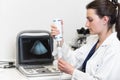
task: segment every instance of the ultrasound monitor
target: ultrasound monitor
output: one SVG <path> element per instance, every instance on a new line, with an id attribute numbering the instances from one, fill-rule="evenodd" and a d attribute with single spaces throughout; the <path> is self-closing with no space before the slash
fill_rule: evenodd
<path id="1" fill-rule="evenodd" d="M 35 36 L 31 36 L 23 35 L 25 36 L 20 36 L 18 40 L 18 64 L 26 64 L 33 65 L 52 64 L 53 60 L 52 52 L 53 50 L 53 40 L 49 35 Z"/>

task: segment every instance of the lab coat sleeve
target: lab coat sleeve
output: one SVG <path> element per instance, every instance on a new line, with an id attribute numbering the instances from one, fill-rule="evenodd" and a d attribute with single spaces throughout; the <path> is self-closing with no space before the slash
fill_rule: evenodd
<path id="1" fill-rule="evenodd" d="M 87 39 L 91 41 L 86 41 L 88 42 L 81 47 L 73 51 L 74 50 L 71 50 L 70 46 L 66 45 L 66 43 L 64 43 L 62 47 L 63 59 L 68 62 L 76 68 L 79 68 L 80 69 L 86 57 L 93 46 L 97 41 L 98 40 L 98 36 L 90 36 L 90 39 Z"/>
<path id="2" fill-rule="evenodd" d="M 81 67 L 83 62 L 86 57 L 87 53 L 88 55 L 89 50 L 90 49 L 88 45 L 85 45 L 75 50 L 76 51 L 71 50 L 69 46 L 68 46 L 64 43 L 62 47 L 63 59 L 72 65 L 76 68 L 80 68 Z M 87 48 L 88 50 L 86 50 Z"/>
<path id="3" fill-rule="evenodd" d="M 82 64 L 89 52 L 92 47 L 96 42 L 96 41 L 99 39 L 95 36 L 91 38 L 89 42 L 86 42 L 88 43 L 79 48 L 73 51 L 70 47 L 69 45 L 68 45 L 64 42 L 62 46 L 62 50 L 61 48 L 62 52 L 62 58 L 66 61 L 72 65 L 76 68 L 79 68 L 80 69 L 82 65 Z M 56 61 L 58 55 L 57 53 L 57 50 L 54 49 L 53 53 L 52 54 L 54 57 Z M 92 38 L 92 42 L 91 40 Z"/>
<path id="4" fill-rule="evenodd" d="M 72 75 L 72 79 L 70 80 L 93 80 L 91 79 L 90 79 L 90 75 L 81 71 L 80 71 L 76 69 L 75 69 Z"/>
<path id="5" fill-rule="evenodd" d="M 120 71 L 120 61 L 119 63 L 120 59 L 120 50 L 119 49 L 120 47 L 116 47 L 114 48 L 110 48 L 106 50 L 104 56 L 102 56 L 106 58 L 103 58 L 103 60 L 102 65 L 98 68 L 99 69 L 95 71 L 94 69 L 94 74 L 91 75 L 90 73 L 85 73 L 80 71 L 76 69 L 74 71 L 72 76 L 72 80 L 120 80 L 120 75 L 119 77 Z"/>

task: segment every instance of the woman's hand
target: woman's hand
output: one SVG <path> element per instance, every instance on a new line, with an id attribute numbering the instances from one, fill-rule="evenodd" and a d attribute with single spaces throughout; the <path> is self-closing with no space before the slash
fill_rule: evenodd
<path id="1" fill-rule="evenodd" d="M 51 36 L 53 36 L 53 37 L 59 34 L 60 33 L 59 30 L 58 30 L 56 25 L 54 24 L 52 24 L 51 27 Z M 62 30 L 62 35 L 63 33 L 63 20 L 61 20 Z"/>
<path id="2" fill-rule="evenodd" d="M 51 27 L 51 36 L 54 37 L 60 33 L 56 26 L 57 25 L 52 24 Z"/>
<path id="3" fill-rule="evenodd" d="M 58 68 L 59 70 L 68 74 L 71 74 L 72 76 L 74 69 L 74 67 L 68 63 L 66 62 L 62 59 L 58 59 Z"/>
<path id="4" fill-rule="evenodd" d="M 55 24 L 52 24 L 51 27 L 51 35 L 54 39 L 56 35 L 60 34 L 60 32 L 57 28 Z M 62 40 L 60 42 L 60 46 L 62 46 L 64 42 L 64 41 L 63 37 Z M 63 21 L 62 19 L 61 22 L 62 28 L 63 29 Z M 62 29 L 62 35 L 63 34 L 63 30 Z"/>

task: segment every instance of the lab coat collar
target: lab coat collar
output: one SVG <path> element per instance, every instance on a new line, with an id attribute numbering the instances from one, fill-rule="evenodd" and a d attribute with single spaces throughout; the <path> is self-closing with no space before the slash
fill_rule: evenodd
<path id="1" fill-rule="evenodd" d="M 115 33 L 113 33 L 109 36 L 108 36 L 104 42 L 102 44 L 95 52 L 92 57 L 94 57 L 98 52 L 102 52 L 101 53 L 106 50 L 107 47 L 115 45 L 113 44 L 115 43 L 119 43 L 115 41 L 118 41 L 116 40 L 120 41 L 118 40 L 116 34 L 118 33 L 113 32 Z"/>
<path id="2" fill-rule="evenodd" d="M 110 43 L 113 43 L 113 40 L 115 42 L 119 41 L 117 37 L 117 32 L 113 32 L 110 36 L 109 35 L 103 43 L 102 43 L 101 47 L 106 47 L 112 44 Z"/>

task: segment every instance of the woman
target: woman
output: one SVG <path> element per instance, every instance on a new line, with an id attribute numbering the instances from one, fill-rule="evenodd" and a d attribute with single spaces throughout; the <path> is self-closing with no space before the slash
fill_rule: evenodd
<path id="1" fill-rule="evenodd" d="M 120 7 L 119 3 L 115 0 L 116 1 L 102 0 L 94 0 L 86 6 L 87 10 L 87 18 L 86 27 L 89 29 L 91 34 L 97 34 L 98 36 L 98 38 L 92 39 L 92 41 L 83 46 L 78 49 L 74 51 L 69 50 L 69 48 L 65 45 L 64 40 L 62 41 L 61 42 L 63 57 L 64 58 L 58 59 L 58 67 L 61 71 L 72 75 L 72 80 L 120 80 L 120 75 L 119 77 L 120 71 L 120 40 Z M 51 27 L 51 35 L 53 36 L 59 34 L 59 32 L 54 24 Z M 112 29 L 115 24 L 115 29 L 116 31 L 114 33 L 113 29 Z"/>

